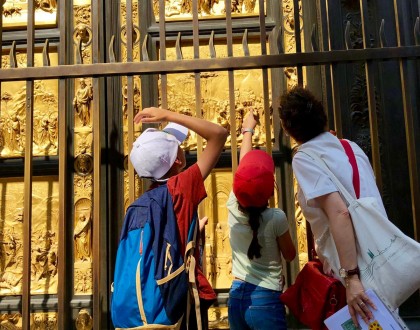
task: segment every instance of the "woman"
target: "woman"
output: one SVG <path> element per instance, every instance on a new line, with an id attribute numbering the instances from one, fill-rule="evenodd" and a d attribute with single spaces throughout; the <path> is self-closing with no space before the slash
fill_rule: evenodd
<path id="1" fill-rule="evenodd" d="M 366 322 L 373 317 L 369 307 L 376 308 L 365 293 L 364 288 L 359 278 L 360 274 L 357 263 L 357 256 L 355 239 L 351 217 L 345 203 L 331 179 L 304 151 L 309 150 L 319 155 L 347 190 L 355 196 L 352 180 L 353 171 L 348 158 L 339 140 L 327 130 L 327 117 L 322 104 L 307 89 L 297 86 L 281 96 L 279 111 L 282 127 L 297 143 L 301 152 L 297 152 L 293 158 L 292 167 L 299 186 L 298 195 L 299 204 L 306 219 L 310 223 L 315 241 L 329 228 L 335 242 L 341 266 L 339 273 L 333 275 L 341 278 L 345 284 L 348 307 L 354 323 L 359 326 L 356 316 L 358 314 Z M 386 214 L 375 180 L 374 173 L 367 157 L 357 144 L 349 141 L 355 155 L 359 172 L 360 182 L 360 197 L 375 197 L 384 214 Z M 324 270 L 328 273 L 328 265 L 324 265 Z M 321 260 L 323 255 L 318 254 Z"/>
<path id="2" fill-rule="evenodd" d="M 296 254 L 294 245 L 289 234 L 287 219 L 283 211 L 276 208 L 268 208 L 268 202 L 274 191 L 274 164 L 272 158 L 266 153 L 260 150 L 252 150 L 252 135 L 257 122 L 251 111 L 245 118 L 242 125 L 243 140 L 240 155 L 240 162 L 234 177 L 233 188 L 227 203 L 229 213 L 230 241 L 232 249 L 232 271 L 234 278 L 229 294 L 228 315 L 231 330 L 261 329 L 287 329 L 285 317 L 285 308 L 278 297 L 282 291 L 282 256 L 288 261 L 293 260 Z"/>

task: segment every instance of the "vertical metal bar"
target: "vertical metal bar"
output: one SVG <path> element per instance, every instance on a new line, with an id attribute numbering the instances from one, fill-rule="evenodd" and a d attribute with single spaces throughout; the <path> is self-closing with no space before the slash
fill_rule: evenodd
<path id="1" fill-rule="evenodd" d="M 268 72 L 267 68 L 263 68 L 262 71 L 263 86 L 264 112 L 265 129 L 266 143 L 266 151 L 270 154 L 272 153 L 271 134 L 271 124 L 269 98 L 269 93 Z M 260 30 L 261 55 L 267 55 L 266 38 L 265 15 L 264 8 L 265 0 L 259 0 L 259 8 Z"/>
<path id="2" fill-rule="evenodd" d="M 26 85 L 26 113 L 25 144 L 24 177 L 24 225 L 23 234 L 24 238 L 23 243 L 23 255 L 22 302 L 22 325 L 23 329 L 29 329 L 30 325 L 31 288 L 31 242 L 32 220 L 32 178 L 33 166 L 32 162 L 33 152 L 33 104 L 34 80 L 27 80 Z M 30 1 L 28 4 L 27 41 L 27 67 L 34 67 L 34 42 L 35 38 L 34 29 L 35 25 L 34 6 L 34 2 Z"/>
<path id="3" fill-rule="evenodd" d="M 420 239 L 420 197 L 419 166 L 416 154 L 416 146 L 414 130 L 414 122 L 413 107 L 410 94 L 410 87 L 408 83 L 408 68 L 406 59 L 400 59 L 399 62 L 403 104 L 404 117 L 406 136 L 407 152 L 411 194 L 411 201 L 413 217 L 414 237 L 418 242 Z M 403 46 L 401 35 L 399 13 L 399 0 L 394 0 L 394 7 L 397 37 L 397 43 L 398 47 Z"/>
<path id="4" fill-rule="evenodd" d="M 265 0 L 259 0 L 259 13 L 260 33 L 261 53 L 261 54 L 266 56 L 267 52 L 266 41 L 266 36 L 265 15 Z"/>
<path id="5" fill-rule="evenodd" d="M 194 59 L 199 59 L 199 30 L 198 7 L 198 0 L 192 0 L 193 26 L 193 45 Z M 198 71 L 194 74 L 195 82 L 195 107 L 196 117 L 202 118 L 203 114 L 202 115 L 201 86 L 201 75 Z M 197 158 L 202 153 L 203 145 L 202 137 L 197 135 Z"/>
<path id="6" fill-rule="evenodd" d="M 302 51 L 301 33 L 300 16 L 300 1 L 298 0 L 293 0 L 294 12 L 295 35 L 296 49 L 296 53 L 301 53 Z M 297 77 L 298 83 L 299 85 L 303 85 L 303 70 L 301 65 L 297 66 Z"/>
<path id="7" fill-rule="evenodd" d="M 337 68 L 338 65 L 334 63 L 330 65 L 331 78 L 332 96 L 333 105 L 334 123 L 334 128 L 338 137 L 342 138 L 342 125 L 341 114 L 340 95 L 339 91 L 340 89 L 338 85 Z M 330 6 L 330 0 L 328 0 L 325 8 L 326 12 L 326 16 L 328 23 L 328 37 L 329 41 L 328 50 L 332 50 L 331 39 L 332 37 L 330 20 L 331 14 L 329 9 L 334 8 L 335 5 Z"/>
<path id="8" fill-rule="evenodd" d="M 104 238 L 102 234 L 103 229 L 101 211 L 102 213 L 102 183 L 101 185 L 102 171 L 101 165 L 102 159 L 102 147 L 101 143 L 102 133 L 102 119 L 100 109 L 100 78 L 93 78 L 93 98 L 92 102 L 93 124 L 93 227 L 93 242 L 96 242 L 93 246 L 93 329 L 98 330 L 103 329 L 102 322 L 102 306 L 107 300 L 106 292 L 100 289 L 103 281 L 102 274 L 102 264 L 105 258 L 102 247 Z M 100 27 L 101 7 L 98 1 L 93 0 L 91 5 L 92 11 L 92 63 L 100 63 L 100 43 L 101 37 L 99 27 Z"/>
<path id="9" fill-rule="evenodd" d="M 134 114 L 134 80 L 132 74 L 127 77 L 127 115 L 128 129 L 128 149 L 130 150 L 133 144 L 134 140 L 134 128 L 133 124 Z M 132 0 L 128 0 L 126 3 L 126 28 L 127 36 L 126 40 L 127 56 L 127 62 L 133 62 L 133 17 L 132 13 L 133 11 Z M 135 175 L 134 168 L 131 162 L 128 162 L 129 186 L 129 203 L 131 204 L 135 199 Z"/>
<path id="10" fill-rule="evenodd" d="M 67 79 L 59 78 L 58 101 L 58 116 L 59 172 L 59 222 L 58 235 L 59 239 L 58 252 L 58 260 L 61 260 L 58 264 L 58 284 L 61 289 L 58 292 L 58 329 L 65 329 L 69 323 L 69 302 L 68 291 L 65 285 L 68 265 L 67 242 L 68 233 L 67 226 L 67 193 L 68 189 L 67 182 L 67 156 L 68 152 L 67 143 L 67 113 L 66 109 L 67 89 Z M 66 7 L 63 2 L 58 2 L 57 16 L 60 24 L 60 41 L 58 50 L 59 54 L 59 65 L 63 65 L 67 64 L 67 35 L 66 30 L 67 22 Z"/>
<path id="11" fill-rule="evenodd" d="M 159 61 L 166 61 L 166 39 L 165 4 L 165 0 L 159 0 L 159 44 L 160 56 Z M 161 74 L 161 102 L 162 102 L 161 106 L 164 108 L 168 108 L 167 99 L 167 74 Z"/>
<path id="12" fill-rule="evenodd" d="M 378 130 L 377 115 L 376 110 L 377 108 L 375 96 L 375 89 L 374 76 L 375 64 L 371 61 L 365 61 L 365 68 L 367 91 L 369 115 L 370 130 L 372 150 L 372 165 L 375 173 L 377 185 L 380 191 L 382 191 L 382 179 L 380 158 Z M 360 7 L 362 26 L 364 48 L 366 49 L 372 47 L 369 43 L 370 34 L 368 24 L 369 26 L 368 9 L 367 0 L 360 0 Z"/>
<path id="13" fill-rule="evenodd" d="M 328 21 L 327 14 L 326 1 L 322 0 L 318 0 L 316 5 L 318 9 L 319 15 L 320 29 L 318 29 L 319 33 L 320 41 L 320 48 L 319 46 L 320 51 L 329 51 L 328 38 Z M 327 81 L 327 77 L 330 73 L 329 67 L 326 65 L 321 65 L 321 72 L 322 80 L 325 81 L 325 88 L 323 88 L 324 100 L 324 106 L 326 110 L 329 108 L 329 104 L 331 92 L 331 87 L 330 82 Z"/>
<path id="14" fill-rule="evenodd" d="M 231 143 L 231 147 L 232 173 L 235 173 L 238 163 L 237 140 L 236 133 L 236 122 L 235 117 L 236 113 L 235 104 L 235 93 L 234 70 L 228 70 L 229 101 L 230 107 L 230 127 Z M 227 46 L 227 56 L 232 58 L 233 54 L 233 40 L 232 27 L 231 4 L 231 0 L 225 1 L 226 15 L 226 24 Z"/>

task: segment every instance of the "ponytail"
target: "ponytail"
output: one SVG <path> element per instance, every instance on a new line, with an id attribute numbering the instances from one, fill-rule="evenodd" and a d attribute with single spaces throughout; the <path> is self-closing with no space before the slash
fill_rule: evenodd
<path id="1" fill-rule="evenodd" d="M 262 248 L 258 241 L 258 231 L 260 224 L 261 213 L 268 207 L 265 206 L 263 207 L 250 207 L 245 209 L 246 213 L 248 213 L 249 217 L 249 224 L 253 233 L 253 237 L 248 250 L 247 255 L 250 260 L 261 257 L 261 248 Z"/>

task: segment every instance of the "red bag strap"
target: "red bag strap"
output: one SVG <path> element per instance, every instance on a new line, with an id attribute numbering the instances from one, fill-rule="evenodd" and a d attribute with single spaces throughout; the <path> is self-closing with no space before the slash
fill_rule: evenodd
<path id="1" fill-rule="evenodd" d="M 358 199 L 360 196 L 360 181 L 358 168 L 355 156 L 353 150 L 350 145 L 350 144 L 347 140 L 341 139 L 340 140 L 340 141 L 349 159 L 349 161 L 353 169 L 353 184 L 356 196 Z"/>

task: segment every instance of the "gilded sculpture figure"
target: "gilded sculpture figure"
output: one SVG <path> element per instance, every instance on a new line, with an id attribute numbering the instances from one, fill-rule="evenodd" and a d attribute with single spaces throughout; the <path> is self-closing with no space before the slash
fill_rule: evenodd
<path id="1" fill-rule="evenodd" d="M 76 94 L 73 100 L 73 106 L 75 111 L 78 115 L 82 126 L 90 126 L 90 112 L 91 102 L 93 98 L 93 91 L 92 86 L 87 84 L 85 78 L 80 78 L 79 82 L 80 86 L 76 93 Z"/>
<path id="2" fill-rule="evenodd" d="M 92 253 L 91 244 L 91 219 L 90 215 L 87 216 L 83 213 L 79 215 L 78 221 L 76 225 L 74 230 L 75 252 L 75 257 L 76 261 L 85 262 L 83 261 L 91 262 L 91 251 Z"/>
<path id="3" fill-rule="evenodd" d="M 93 327 L 93 320 L 88 311 L 89 310 L 83 309 L 82 308 L 79 312 L 79 313 L 76 320 L 76 329 L 79 330 L 91 330 Z"/>

